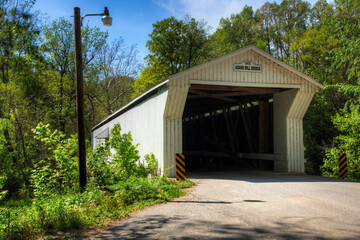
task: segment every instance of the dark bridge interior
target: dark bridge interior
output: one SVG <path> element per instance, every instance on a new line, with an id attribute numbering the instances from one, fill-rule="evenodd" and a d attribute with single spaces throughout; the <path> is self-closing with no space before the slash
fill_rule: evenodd
<path id="1" fill-rule="evenodd" d="M 242 168 L 267 169 L 273 169 L 273 160 L 256 159 L 254 153 L 273 154 L 273 102 L 272 104 L 273 94 L 288 89 L 220 86 L 198 85 L 191 85 L 187 99 L 183 116 L 183 152 L 186 157 L 186 167 L 187 171 L 224 169 L 237 167 Z"/>

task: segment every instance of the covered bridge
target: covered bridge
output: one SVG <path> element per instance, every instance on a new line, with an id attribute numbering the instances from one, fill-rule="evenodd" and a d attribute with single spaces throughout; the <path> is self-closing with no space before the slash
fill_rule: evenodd
<path id="1" fill-rule="evenodd" d="M 210 61 L 186 70 L 171 76 L 166 80 L 139 96 L 122 108 L 101 122 L 92 129 L 92 146 L 95 147 L 101 140 L 109 138 L 109 132 L 114 124 L 120 123 L 124 132 L 130 131 L 135 143 L 140 143 L 139 151 L 142 156 L 150 152 L 154 153 L 158 161 L 160 170 L 173 178 L 175 174 L 175 153 L 184 153 L 188 160 L 187 167 L 201 168 L 218 159 L 222 159 L 222 164 L 237 162 L 244 166 L 257 167 L 270 165 L 274 171 L 304 173 L 303 117 L 315 93 L 323 87 L 319 82 L 273 57 L 269 54 L 255 46 L 251 45 Z"/>

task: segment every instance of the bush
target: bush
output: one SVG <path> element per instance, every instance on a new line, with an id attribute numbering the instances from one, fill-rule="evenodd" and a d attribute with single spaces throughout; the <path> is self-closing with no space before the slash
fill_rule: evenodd
<path id="1" fill-rule="evenodd" d="M 87 172 L 89 185 L 98 186 L 102 186 L 114 184 L 118 181 L 132 176 L 143 177 L 150 175 L 156 175 L 157 169 L 157 162 L 154 154 L 149 154 L 144 157 L 144 163 L 140 162 L 140 157 L 137 148 L 138 145 L 133 145 L 131 134 L 127 133 L 121 134 L 121 128 L 119 124 L 116 124 L 111 131 L 110 140 L 99 145 L 92 151 L 88 146 L 87 157 Z M 59 193 L 63 192 L 76 191 L 78 187 L 78 167 L 77 144 L 77 138 L 74 134 L 69 138 L 65 138 L 64 134 L 56 130 L 53 133 L 48 126 L 41 123 L 33 130 L 36 139 L 44 143 L 48 151 L 47 157 L 39 162 L 33 170 L 31 177 L 31 185 L 33 189 L 34 196 L 48 196 L 55 192 Z M 114 149 L 114 154 L 110 149 Z"/>
<path id="2" fill-rule="evenodd" d="M 170 181 L 165 177 L 157 177 L 151 178 L 137 177 L 133 176 L 123 181 L 119 181 L 116 185 L 109 187 L 111 190 L 120 193 L 124 200 L 126 205 L 130 205 L 136 203 L 151 200 L 165 201 L 181 195 L 182 193 L 180 189 L 175 182 Z"/>
<path id="3" fill-rule="evenodd" d="M 357 87 L 343 87 L 341 91 L 349 91 L 353 93 L 357 98 L 353 100 L 349 100 L 341 111 L 333 117 L 333 122 L 334 124 L 341 134 L 334 138 L 335 147 L 327 151 L 323 166 L 321 167 L 323 176 L 334 177 L 339 177 L 338 154 L 341 153 L 346 153 L 347 157 L 348 179 L 356 180 L 360 180 L 360 101 L 359 97 L 360 93 L 360 89 Z"/>
<path id="4" fill-rule="evenodd" d="M 43 142 L 49 151 L 48 156 L 44 159 L 40 160 L 32 171 L 31 180 L 31 185 L 33 188 L 35 196 L 50 195 L 56 192 L 62 192 L 71 191 L 77 189 L 78 179 L 78 169 L 77 146 L 77 138 L 74 134 L 70 138 L 66 138 L 64 134 L 57 130 L 51 132 L 49 125 L 45 125 L 40 122 L 37 127 L 32 130 L 35 134 L 34 138 Z"/>
<path id="5" fill-rule="evenodd" d="M 7 142 L 5 137 L 3 133 L 7 126 L 9 122 L 8 121 L 4 119 L 0 119 L 0 170 L 0 201 L 4 198 L 8 191 L 6 190 L 1 190 L 5 187 L 5 183 L 8 178 L 12 173 L 13 175 L 12 166 L 11 155 L 7 147 Z"/>
<path id="6" fill-rule="evenodd" d="M 115 182 L 135 176 L 136 177 L 145 177 L 149 175 L 156 176 L 158 167 L 155 155 L 151 153 L 144 156 L 143 162 L 140 161 L 140 157 L 137 148 L 138 145 L 133 145 L 133 140 L 130 133 L 121 133 L 121 128 L 119 124 L 115 124 L 110 133 L 110 140 L 99 145 L 90 153 L 89 162 L 90 170 L 89 170 L 91 178 L 96 182 L 97 186 L 110 185 Z M 113 151 L 109 151 L 111 147 Z"/>
<path id="7" fill-rule="evenodd" d="M 340 178 L 339 175 L 339 157 L 338 157 L 340 153 L 344 152 L 336 148 L 334 148 L 327 151 L 326 159 L 325 157 L 324 162 L 324 163 L 321 168 L 323 176 L 330 177 Z M 359 160 L 355 155 L 351 153 L 347 153 L 347 167 L 348 173 L 347 178 L 353 180 L 360 180 L 360 164 Z"/>
<path id="8" fill-rule="evenodd" d="M 4 182 L 6 181 L 6 177 L 5 176 L 1 176 L 0 174 L 0 201 L 4 199 L 7 193 L 7 190 L 2 190 L 4 186 Z"/>
<path id="9" fill-rule="evenodd" d="M 83 193 L 68 193 L 68 194 L 38 197 L 33 199 L 2 202 L 0 205 L 0 239 L 31 239 L 37 236 L 73 228 L 78 228 L 102 224 L 114 219 L 118 219 L 127 215 L 132 211 L 157 203 L 164 202 L 175 197 L 185 194 L 179 187 L 178 182 L 172 181 L 164 177 L 147 178 L 133 176 L 126 180 L 121 181 L 114 185 L 101 188 L 89 188 Z"/>

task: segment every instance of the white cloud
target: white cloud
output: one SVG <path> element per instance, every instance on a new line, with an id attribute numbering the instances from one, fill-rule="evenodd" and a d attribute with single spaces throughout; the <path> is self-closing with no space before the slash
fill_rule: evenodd
<path id="1" fill-rule="evenodd" d="M 198 20 L 205 20 L 209 26 L 212 26 L 214 31 L 218 27 L 219 21 L 222 17 L 225 18 L 229 16 L 234 13 L 238 13 L 242 10 L 246 3 L 246 0 L 153 0 L 154 3 L 170 12 L 170 14 L 178 18 L 183 18 L 188 12 L 193 17 Z M 257 9 L 258 1 L 252 1 L 250 5 Z"/>
<path id="2" fill-rule="evenodd" d="M 205 20 L 214 32 L 218 26 L 220 19 L 230 17 L 234 13 L 240 13 L 245 5 L 252 6 L 254 11 L 261 7 L 266 1 L 273 2 L 277 2 L 279 5 L 283 0 L 254 0 L 250 1 L 246 0 L 153 0 L 154 3 L 168 11 L 172 15 L 179 19 L 183 17 L 188 13 L 193 17 L 198 20 Z M 313 5 L 317 0 L 306 0 Z"/>

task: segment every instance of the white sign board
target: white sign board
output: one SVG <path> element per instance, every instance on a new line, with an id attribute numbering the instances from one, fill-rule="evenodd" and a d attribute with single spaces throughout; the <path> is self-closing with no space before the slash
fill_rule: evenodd
<path id="1" fill-rule="evenodd" d="M 234 71 L 243 72 L 262 72 L 262 66 L 260 65 L 254 64 L 253 62 L 249 61 L 244 61 L 241 63 L 235 63 L 234 66 Z"/>

